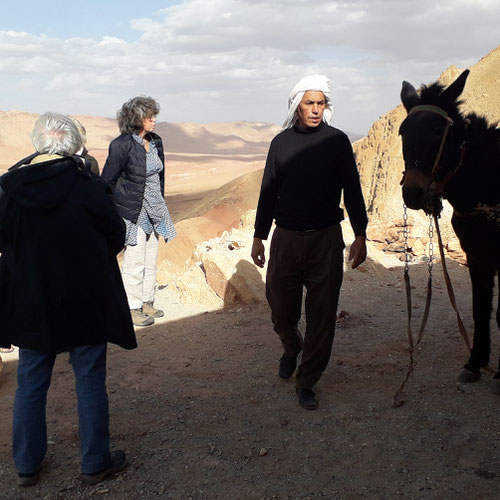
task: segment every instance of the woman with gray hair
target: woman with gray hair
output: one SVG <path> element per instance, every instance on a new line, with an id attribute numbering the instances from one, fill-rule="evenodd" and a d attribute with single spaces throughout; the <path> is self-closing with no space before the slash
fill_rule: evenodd
<path id="1" fill-rule="evenodd" d="M 14 402 L 13 435 L 13 456 L 20 486 L 34 486 L 37 482 L 47 450 L 46 404 L 54 365 L 58 353 L 68 351 L 76 380 L 80 436 L 81 476 L 85 482 L 95 484 L 126 467 L 127 461 L 123 450 L 110 451 L 109 408 L 106 386 L 106 358 L 108 341 L 130 350 L 137 346 L 131 318 L 116 256 L 125 245 L 125 226 L 111 198 L 109 186 L 99 177 L 89 173 L 81 157 L 74 154 L 82 147 L 82 139 L 72 119 L 56 113 L 43 113 L 36 122 L 31 138 L 37 152 L 21 160 L 0 178 L 0 347 L 19 346 L 19 361 L 17 371 L 18 386 Z"/>
<path id="2" fill-rule="evenodd" d="M 113 197 L 119 213 L 124 219 L 127 231 L 122 272 L 123 278 L 133 322 L 136 326 L 147 326 L 154 323 L 154 318 L 162 317 L 164 312 L 153 307 L 156 281 L 156 263 L 160 235 L 168 242 L 176 235 L 175 229 L 164 199 L 164 152 L 161 137 L 153 132 L 160 108 L 158 103 L 151 97 L 140 96 L 131 99 L 124 104 L 117 114 L 118 123 L 121 135 L 110 143 L 108 156 L 102 172 L 102 177 L 109 182 L 113 190 Z"/>
<path id="3" fill-rule="evenodd" d="M 34 156 L 39 154 L 58 155 L 74 155 L 82 146 L 82 138 L 74 122 L 70 117 L 56 113 L 46 112 L 39 117 L 34 126 L 32 133 L 32 142 L 37 152 Z"/>

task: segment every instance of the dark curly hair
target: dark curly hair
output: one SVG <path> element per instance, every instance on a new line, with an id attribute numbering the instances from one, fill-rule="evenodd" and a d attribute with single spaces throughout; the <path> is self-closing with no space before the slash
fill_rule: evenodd
<path id="1" fill-rule="evenodd" d="M 159 114 L 160 107 L 157 101 L 151 97 L 143 96 L 139 96 L 130 99 L 125 103 L 117 113 L 118 126 L 121 134 L 130 134 L 139 133 L 143 127 L 143 120 L 146 118 L 155 116 Z"/>

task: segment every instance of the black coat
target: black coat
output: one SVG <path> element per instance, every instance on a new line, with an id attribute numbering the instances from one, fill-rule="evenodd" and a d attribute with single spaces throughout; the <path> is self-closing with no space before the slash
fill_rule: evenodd
<path id="1" fill-rule="evenodd" d="M 146 178 L 146 149 L 135 140 L 131 134 L 122 134 L 110 143 L 108 157 L 102 171 L 102 178 L 111 184 L 113 192 L 113 197 L 120 215 L 126 219 L 136 223 L 143 203 Z M 160 159 L 164 166 L 164 152 L 161 137 L 152 132 L 146 137 L 156 145 Z M 164 196 L 164 168 L 160 174 L 161 192 Z"/>
<path id="2" fill-rule="evenodd" d="M 23 166 L 37 155 L 33 155 L 13 166 L 0 180 L 0 346 L 7 347 L 11 345 L 48 352 L 65 350 L 75 346 L 112 342 L 130 350 L 137 346 L 129 309 L 116 255 L 124 246 L 125 225 L 109 195 L 109 186 L 98 177 L 86 171 L 80 157 L 66 157 Z"/>

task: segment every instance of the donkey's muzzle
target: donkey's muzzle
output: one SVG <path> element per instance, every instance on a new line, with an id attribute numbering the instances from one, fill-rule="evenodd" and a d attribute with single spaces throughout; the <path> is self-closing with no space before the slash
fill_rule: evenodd
<path id="1" fill-rule="evenodd" d="M 405 172 L 402 190 L 403 198 L 405 203 L 408 208 L 417 210 L 422 209 L 426 206 L 429 184 L 429 178 L 419 170 L 408 170 Z"/>

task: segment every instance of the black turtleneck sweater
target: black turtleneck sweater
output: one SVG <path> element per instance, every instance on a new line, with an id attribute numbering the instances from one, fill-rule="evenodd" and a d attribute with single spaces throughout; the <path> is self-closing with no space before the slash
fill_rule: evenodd
<path id="1" fill-rule="evenodd" d="M 255 223 L 255 236 L 262 239 L 267 239 L 274 217 L 279 227 L 295 230 L 312 230 L 324 228 L 336 224 L 345 218 L 340 205 L 342 190 L 344 194 L 344 204 L 347 210 L 355 236 L 366 235 L 367 216 L 358 173 L 351 144 L 346 134 L 322 122 L 317 127 L 305 128 L 296 125 L 279 133 L 271 142 L 263 177 Z"/>

